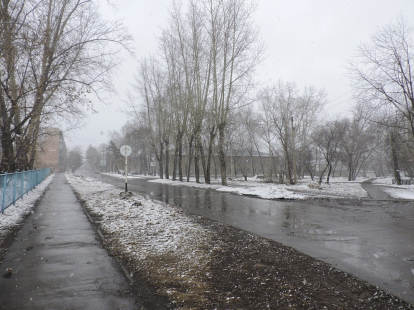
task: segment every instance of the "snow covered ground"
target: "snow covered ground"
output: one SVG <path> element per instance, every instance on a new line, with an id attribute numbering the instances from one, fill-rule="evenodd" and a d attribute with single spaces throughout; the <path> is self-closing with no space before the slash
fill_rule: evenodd
<path id="1" fill-rule="evenodd" d="M 148 179 L 148 182 L 167 184 L 174 186 L 186 186 L 204 189 L 211 189 L 219 191 L 244 195 L 252 196 L 265 199 L 295 199 L 318 198 L 368 198 L 366 191 L 361 187 L 361 183 L 369 179 L 367 178 L 358 177 L 355 181 L 348 182 L 347 178 L 341 177 L 330 178 L 330 184 L 322 183 L 321 185 L 307 177 L 298 181 L 298 185 L 294 185 L 263 183 L 265 181 L 256 177 L 249 177 L 247 181 L 242 178 L 236 178 L 228 181 L 228 186 L 221 186 L 221 181 L 218 179 L 213 179 L 210 184 L 205 184 L 203 178 L 200 179 L 201 183 L 196 183 L 195 178 L 190 178 L 190 182 L 173 181 L 170 179 L 160 179 L 154 176 L 135 175 L 127 177 L 130 179 Z M 392 178 L 379 178 L 372 183 L 378 185 L 382 190 L 394 198 L 414 200 L 414 185 L 404 185 L 400 186 L 392 185 Z M 108 174 L 105 174 L 120 178 L 125 178 L 125 176 L 120 174 Z"/>
<path id="2" fill-rule="evenodd" d="M 190 182 L 185 182 L 173 181 L 170 179 L 160 179 L 155 176 L 134 175 L 127 178 L 131 179 L 135 178 L 142 179 L 148 179 L 149 182 L 161 183 L 176 186 L 186 186 L 205 189 L 209 189 L 242 195 L 254 196 L 259 198 L 268 199 L 295 199 L 318 198 L 368 198 L 368 196 L 361 186 L 361 183 L 369 179 L 360 177 L 353 181 L 349 182 L 346 177 L 340 177 L 330 178 L 330 184 L 322 183 L 321 185 L 307 177 L 298 181 L 298 184 L 293 186 L 284 184 L 275 184 L 263 183 L 264 180 L 256 177 L 249 177 L 247 181 L 242 178 L 236 178 L 228 181 L 228 186 L 223 188 L 219 179 L 213 179 L 210 184 L 205 184 L 203 178 L 200 179 L 201 183 L 196 183 L 194 177 L 190 178 Z M 404 185 L 398 186 L 392 184 L 392 178 L 378 178 L 372 183 L 378 185 L 380 189 L 392 197 L 402 199 L 414 200 L 414 185 Z M 125 178 L 125 176 L 120 174 L 106 174 L 121 178 Z"/>
<path id="3" fill-rule="evenodd" d="M 324 183 L 320 186 L 315 182 L 308 179 L 300 180 L 297 185 L 292 186 L 284 184 L 263 183 L 263 180 L 255 177 L 249 178 L 246 182 L 242 179 L 237 179 L 229 180 L 228 186 L 221 186 L 219 180 L 213 180 L 210 185 L 203 183 L 197 184 L 194 178 L 190 178 L 190 182 L 182 182 L 163 179 L 156 179 L 152 177 L 149 182 L 168 184 L 175 186 L 187 186 L 199 188 L 209 188 L 214 190 L 242 195 L 246 195 L 266 199 L 298 199 L 330 197 L 339 198 L 366 198 L 367 194 L 362 188 L 360 184 L 361 180 L 354 182 L 348 182 L 343 178 L 334 179 L 329 185 Z"/>
<path id="4" fill-rule="evenodd" d="M 381 186 L 380 189 L 385 192 L 389 195 L 395 198 L 402 199 L 414 200 L 414 184 L 410 185 L 398 185 L 392 184 L 392 178 L 377 178 L 373 183 L 377 185 Z M 414 180 L 410 182 L 414 183 Z"/>
<path id="5" fill-rule="evenodd" d="M 179 209 L 154 200 L 149 200 L 142 196 L 135 195 L 125 198 L 120 197 L 120 190 L 113 186 L 89 177 L 66 174 L 67 180 L 80 197 L 88 211 L 95 219 L 104 235 L 104 242 L 110 245 L 110 250 L 130 262 L 134 262 L 133 266 L 140 266 L 138 272 L 147 272 L 159 277 L 160 281 L 165 281 L 165 274 L 179 275 L 195 285 L 189 286 L 199 289 L 203 282 L 197 279 L 205 273 L 211 257 L 210 241 L 210 232 L 197 223 L 192 216 Z M 175 292 L 169 291 L 165 293 L 174 297 Z"/>
<path id="6" fill-rule="evenodd" d="M 0 214 L 0 243 L 4 236 L 21 223 L 28 213 L 32 212 L 32 210 L 36 202 L 54 178 L 54 173 L 48 177 L 41 183 L 31 191 L 26 194 L 20 199 L 16 201 L 14 205 L 9 206 L 4 212 L 4 214 Z"/>

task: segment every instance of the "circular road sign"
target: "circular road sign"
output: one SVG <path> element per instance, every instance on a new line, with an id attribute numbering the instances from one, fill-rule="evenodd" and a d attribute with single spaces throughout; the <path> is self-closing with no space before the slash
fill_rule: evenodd
<path id="1" fill-rule="evenodd" d="M 123 145 L 120 149 L 121 154 L 126 157 L 131 155 L 132 151 L 131 147 L 128 145 Z"/>

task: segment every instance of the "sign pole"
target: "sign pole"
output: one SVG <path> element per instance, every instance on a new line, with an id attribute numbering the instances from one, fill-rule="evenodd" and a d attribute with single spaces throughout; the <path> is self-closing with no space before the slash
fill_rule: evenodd
<path id="1" fill-rule="evenodd" d="M 125 156 L 125 192 L 128 192 L 127 180 L 128 172 L 127 160 L 128 156 Z"/>
<path id="2" fill-rule="evenodd" d="M 129 155 L 131 155 L 132 150 L 130 146 L 128 145 L 123 145 L 120 149 L 121 154 L 124 156 L 125 156 L 125 192 L 128 192 L 127 180 L 128 172 L 128 168 L 127 163 L 128 165 L 128 159 L 127 159 Z"/>

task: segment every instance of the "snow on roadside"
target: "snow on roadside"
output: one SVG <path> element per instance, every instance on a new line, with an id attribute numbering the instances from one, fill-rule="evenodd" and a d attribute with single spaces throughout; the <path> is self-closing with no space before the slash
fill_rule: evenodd
<path id="1" fill-rule="evenodd" d="M 305 199 L 305 196 L 303 195 L 296 194 L 283 188 L 278 187 L 274 185 L 264 185 L 258 184 L 257 186 L 251 187 L 223 187 L 217 188 L 217 191 L 228 192 L 232 192 L 236 193 L 240 195 L 245 195 L 259 197 L 265 199 Z"/>
<path id="2" fill-rule="evenodd" d="M 22 222 L 29 212 L 33 212 L 32 210 L 36 202 L 46 189 L 52 181 L 55 175 L 53 174 L 46 178 L 46 179 L 27 194 L 26 194 L 20 199 L 16 201 L 14 205 L 9 206 L 4 212 L 4 214 L 0 214 L 0 239 L 4 236 L 11 230 Z"/>
<path id="3" fill-rule="evenodd" d="M 382 192 L 383 191 L 389 195 L 394 198 L 403 199 L 414 200 L 414 185 L 409 185 L 411 186 L 405 186 L 391 187 L 381 187 Z"/>
<path id="4" fill-rule="evenodd" d="M 178 275 L 182 278 L 187 277 L 190 284 L 187 294 L 191 294 L 193 290 L 206 290 L 205 285 L 200 279 L 207 272 L 209 261 L 211 260 L 209 248 L 211 241 L 210 232 L 197 223 L 193 218 L 180 209 L 140 196 L 135 196 L 125 199 L 120 199 L 120 190 L 111 185 L 89 178 L 66 174 L 67 180 L 85 203 L 85 207 L 93 216 L 98 218 L 100 228 L 109 242 L 112 251 L 132 262 L 140 269 L 135 271 L 151 273 L 151 278 L 159 278 L 159 286 L 166 286 L 166 293 L 173 297 L 181 295 L 168 288 L 166 280 L 169 276 Z"/>
<path id="5" fill-rule="evenodd" d="M 403 199 L 414 200 L 414 185 L 397 185 L 392 183 L 393 178 L 391 177 L 387 177 L 389 178 L 378 178 L 372 182 L 376 185 L 383 191 L 389 195 L 394 198 L 401 199 Z M 387 185 L 385 186 L 380 186 L 382 185 Z"/>
<path id="6" fill-rule="evenodd" d="M 128 179 L 145 179 L 158 178 L 158 176 L 145 175 L 139 174 L 134 174 L 132 175 L 128 173 Z M 104 173 L 99 173 L 101 174 L 122 179 L 125 179 L 125 175 L 124 174 L 116 173 L 112 173 L 106 172 Z"/>
<path id="7" fill-rule="evenodd" d="M 212 189 L 223 192 L 231 193 L 235 193 L 240 195 L 244 195 L 253 196 L 265 199 L 302 199 L 306 198 L 303 195 L 295 194 L 292 192 L 273 184 L 261 184 L 254 182 L 247 182 L 244 187 L 241 182 L 236 181 L 236 182 L 229 181 L 231 186 L 225 187 L 217 184 L 213 184 L 197 183 L 193 180 L 186 182 L 174 181 L 167 179 L 155 179 L 147 182 L 159 183 L 171 185 L 176 186 L 186 186 L 203 189 Z"/>
<path id="8" fill-rule="evenodd" d="M 320 185 L 316 182 L 301 182 L 297 185 L 295 187 L 296 190 L 306 192 L 310 194 L 314 197 L 318 197 L 320 198 L 324 197 L 347 198 L 367 198 L 368 196 L 367 192 L 362 188 L 360 183 L 356 182 L 333 182 L 329 184 L 323 183 Z"/>
<path id="9" fill-rule="evenodd" d="M 248 178 L 248 182 L 240 179 L 229 180 L 229 186 L 225 187 L 218 184 L 214 184 L 196 183 L 194 179 L 189 182 L 174 181 L 167 179 L 154 179 L 147 182 L 166 184 L 176 186 L 186 186 L 204 189 L 212 189 L 224 192 L 252 196 L 265 199 L 305 199 L 310 197 L 314 197 L 355 198 L 364 198 L 368 197 L 366 191 L 361 187 L 360 182 L 349 182 L 342 178 L 339 180 L 334 179 L 334 183 L 328 184 L 324 183 L 320 185 L 310 180 L 302 180 L 296 185 L 291 186 L 284 184 L 261 183 L 262 179 L 252 178 Z"/>
<path id="10" fill-rule="evenodd" d="M 206 189 L 216 189 L 220 187 L 220 185 L 216 184 L 197 183 L 196 184 L 195 179 L 188 182 L 173 181 L 169 179 L 161 179 L 157 178 L 159 179 L 149 180 L 148 182 L 156 183 L 165 184 L 176 186 L 187 186 L 195 188 Z"/>

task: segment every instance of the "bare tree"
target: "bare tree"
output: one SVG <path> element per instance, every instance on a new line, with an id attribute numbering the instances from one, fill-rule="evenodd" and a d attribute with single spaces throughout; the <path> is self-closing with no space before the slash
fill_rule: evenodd
<path id="1" fill-rule="evenodd" d="M 337 156 L 340 151 L 340 144 L 342 141 L 342 137 L 345 132 L 346 126 L 346 121 L 337 120 L 333 121 L 329 121 L 318 128 L 314 134 L 314 142 L 319 149 L 326 162 L 326 165 L 320 173 L 319 178 L 319 184 L 321 184 L 323 179 L 324 173 L 328 170 L 327 178 L 327 182 L 329 185 L 329 180 L 333 167 L 333 162 L 338 159 Z"/>
<path id="2" fill-rule="evenodd" d="M 85 154 L 85 158 L 88 163 L 92 169 L 94 171 L 99 169 L 100 164 L 101 156 L 100 152 L 96 148 L 91 145 L 89 145 L 87 149 Z"/>
<path id="3" fill-rule="evenodd" d="M 268 139 L 275 140 L 284 156 L 286 170 L 285 173 L 290 184 L 296 184 L 297 172 L 298 149 L 305 149 L 312 128 L 310 124 L 314 121 L 320 112 L 323 106 L 325 97 L 324 91 L 318 91 L 313 88 L 305 88 L 301 94 L 294 83 L 284 83 L 280 80 L 278 84 L 263 90 L 260 96 L 260 100 L 263 113 L 263 118 L 268 128 Z M 301 144 L 300 148 L 297 146 Z"/>
<path id="4" fill-rule="evenodd" d="M 345 131 L 342 137 L 341 146 L 340 159 L 343 164 L 348 170 L 348 180 L 350 181 L 354 180 L 373 152 L 381 143 L 381 134 L 378 130 L 378 125 L 370 121 L 366 116 L 367 111 L 363 104 L 359 104 L 354 107 L 353 113 L 351 118 L 345 120 Z"/>
<path id="5" fill-rule="evenodd" d="M 149 60 L 144 59 L 141 61 L 138 74 L 136 77 L 136 88 L 139 93 L 144 104 L 143 105 L 137 104 L 132 97 L 131 106 L 141 125 L 149 129 L 149 141 L 158 163 L 160 179 L 164 177 L 164 171 L 166 171 L 168 177 L 168 157 L 169 140 L 171 125 L 171 106 L 168 99 L 167 84 L 165 81 L 165 73 L 160 65 L 154 57 Z M 166 157 L 164 157 L 165 150 L 167 150 Z"/>
<path id="6" fill-rule="evenodd" d="M 384 106 L 391 106 L 400 113 L 404 121 L 399 123 L 399 130 L 410 132 L 414 140 L 414 80 L 412 64 L 414 60 L 413 47 L 413 29 L 401 15 L 396 21 L 378 30 L 371 38 L 371 44 L 359 45 L 355 59 L 349 64 L 349 71 L 353 86 L 360 101 L 369 102 L 373 105 L 373 108 L 380 108 Z M 390 124 L 384 121 L 383 126 L 390 126 Z"/>
<path id="7" fill-rule="evenodd" d="M 2 161 L 2 169 L 7 170 L 18 168 L 24 169 L 33 167 L 37 149 L 36 144 L 41 125 L 55 123 L 59 120 L 67 119 L 69 115 L 81 116 L 81 106 L 92 106 L 87 94 L 92 92 L 99 96 L 103 90 L 112 90 L 111 73 L 119 61 L 116 54 L 129 43 L 130 37 L 120 23 L 103 21 L 98 14 L 95 1 L 66 0 L 62 1 L 52 0 L 37 1 L 2 1 L 1 14 L 1 30 L 6 25 L 13 25 L 10 31 L 2 31 L 2 46 L 0 54 L 0 102 L 2 146 L 5 150 Z M 15 162 L 10 162 L 10 156 L 17 153 Z M 13 33 L 13 39 L 3 41 L 4 36 L 9 37 Z"/>
<path id="8" fill-rule="evenodd" d="M 80 146 L 76 146 L 70 150 L 68 154 L 68 165 L 72 172 L 74 172 L 82 165 L 84 156 L 83 155 L 82 149 Z"/>
<path id="9" fill-rule="evenodd" d="M 221 171 L 221 177 L 222 185 L 227 185 L 226 174 L 225 136 L 230 110 L 239 105 L 245 103 L 246 95 L 252 85 L 250 77 L 255 67 L 261 60 L 261 54 L 263 50 L 263 45 L 258 42 L 258 33 L 253 24 L 252 19 L 255 9 L 255 4 L 245 0 L 238 1 L 228 0 L 207 0 L 203 2 L 204 6 L 204 11 L 207 21 L 206 25 L 210 39 L 211 62 L 212 78 L 212 104 L 218 131 L 218 148 Z"/>

